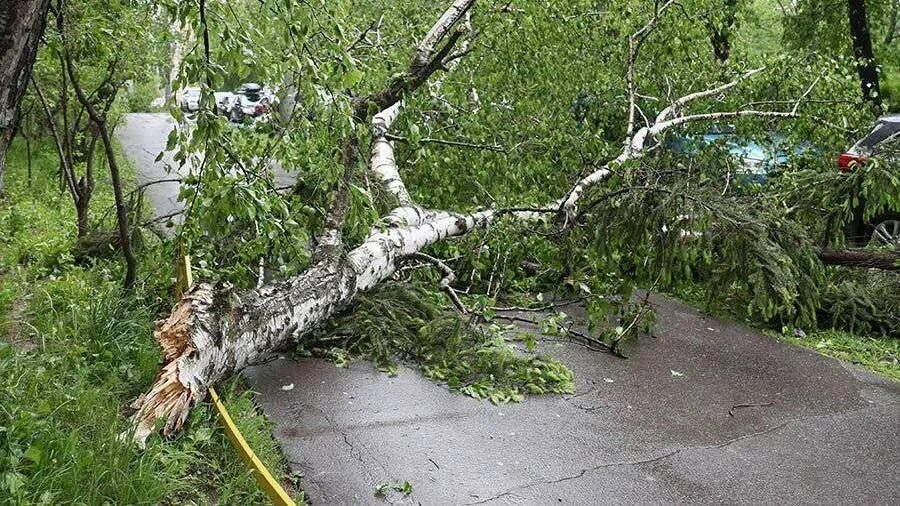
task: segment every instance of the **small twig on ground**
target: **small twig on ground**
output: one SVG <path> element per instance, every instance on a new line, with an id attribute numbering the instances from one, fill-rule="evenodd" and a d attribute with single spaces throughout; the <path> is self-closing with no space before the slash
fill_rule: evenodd
<path id="1" fill-rule="evenodd" d="M 543 306 L 537 307 L 520 307 L 516 306 L 502 307 L 491 307 L 490 309 L 497 312 L 508 312 L 512 311 L 529 312 L 539 312 L 554 309 L 560 307 L 567 306 L 581 302 L 590 297 L 585 296 L 579 298 L 568 300 L 553 302 Z"/>
<path id="2" fill-rule="evenodd" d="M 571 337 L 579 339 L 585 342 L 579 343 L 594 351 L 605 351 L 620 356 L 613 347 L 608 344 L 585 333 L 576 330 L 570 325 L 562 329 L 567 334 Z M 498 314 L 493 318 L 509 321 L 526 323 L 540 327 L 540 322 L 531 319 L 513 315 L 502 315 Z"/>
<path id="3" fill-rule="evenodd" d="M 758 407 L 763 407 L 772 406 L 775 402 L 766 402 L 764 403 L 754 403 L 734 404 L 731 408 L 728 413 L 729 416 L 734 417 L 734 411 L 739 408 Z"/>

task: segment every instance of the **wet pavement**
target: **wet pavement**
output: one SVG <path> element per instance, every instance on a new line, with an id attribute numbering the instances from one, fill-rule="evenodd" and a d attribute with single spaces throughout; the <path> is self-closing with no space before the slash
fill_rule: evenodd
<path id="1" fill-rule="evenodd" d="M 126 114 L 122 124 L 117 127 L 115 133 L 124 153 L 136 168 L 138 185 L 147 185 L 144 190 L 145 196 L 153 208 L 153 217 L 167 216 L 182 210 L 185 205 L 177 200 L 180 188 L 180 182 L 154 182 L 185 177 L 189 172 L 189 168 L 181 166 L 174 161 L 173 152 L 165 151 L 168 136 L 176 124 L 168 113 L 134 113 Z M 172 218 L 173 223 L 181 223 L 181 217 L 177 215 Z M 156 158 L 160 152 L 164 152 L 162 160 L 155 162 Z"/>
<path id="2" fill-rule="evenodd" d="M 654 336 L 640 338 L 627 361 L 572 344 L 544 343 L 543 348 L 569 365 L 576 375 L 577 392 L 571 396 L 528 397 L 520 404 L 497 406 L 454 393 L 405 366 L 392 378 L 361 362 L 343 370 L 321 360 L 277 360 L 245 372 L 258 394 L 257 400 L 276 426 L 275 433 L 312 504 L 384 502 L 373 494 L 380 483 L 411 482 L 412 495 L 390 494 L 388 501 L 437 504 L 717 502 L 868 503 L 897 504 L 900 499 L 900 386 L 809 350 L 783 344 L 740 325 L 716 320 L 664 297 L 653 296 L 658 315 Z"/>
<path id="3" fill-rule="evenodd" d="M 275 434 L 313 504 L 385 502 L 373 494 L 380 483 L 409 481 L 414 489 L 409 497 L 393 491 L 387 501 L 430 504 L 525 503 L 612 503 L 685 502 L 900 503 L 900 384 L 880 379 L 844 363 L 772 340 L 740 325 L 719 321 L 663 297 L 652 297 L 658 311 L 654 336 L 638 339 L 627 361 L 575 345 L 545 342 L 540 347 L 563 361 L 577 374 L 575 395 L 530 397 L 520 404 L 496 406 L 451 392 L 405 366 L 392 378 L 361 362 L 342 370 L 322 360 L 277 360 L 246 371 L 263 409 L 276 425 Z M 174 124 L 167 114 L 131 114 L 116 131 L 125 153 L 136 164 L 140 184 L 175 177 L 164 169 L 172 161 L 171 152 L 155 163 Z M 146 194 L 158 217 L 181 209 L 177 182 L 149 185 Z"/>
<path id="4" fill-rule="evenodd" d="M 169 133 L 175 128 L 174 119 L 167 113 L 132 113 L 125 116 L 122 124 L 117 127 L 115 133 L 124 153 L 136 168 L 138 185 L 145 185 L 144 193 L 152 208 L 152 218 L 160 218 L 157 228 L 170 235 L 174 232 L 173 228 L 165 226 L 167 220 L 179 225 L 182 221 L 182 215 L 178 214 L 184 207 L 184 203 L 179 201 L 180 182 L 166 180 L 182 178 L 190 174 L 190 165 L 181 165 L 174 160 L 174 152 L 165 150 Z M 275 183 L 279 188 L 291 185 L 295 178 L 272 162 L 268 167 L 275 172 Z M 164 154 L 158 162 L 156 158 L 160 153 Z M 172 218 L 161 219 L 168 216 Z"/>

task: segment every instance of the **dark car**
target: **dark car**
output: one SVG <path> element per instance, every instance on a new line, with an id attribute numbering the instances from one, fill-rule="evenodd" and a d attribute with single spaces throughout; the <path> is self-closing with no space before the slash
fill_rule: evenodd
<path id="1" fill-rule="evenodd" d="M 900 139 L 900 114 L 885 116 L 878 119 L 870 132 L 838 157 L 837 164 L 840 172 L 850 172 L 857 166 L 864 164 L 868 158 L 881 157 L 896 166 L 900 166 Z M 859 204 L 853 211 L 853 218 L 846 231 L 848 243 L 854 246 L 863 246 L 869 243 L 891 247 L 900 251 L 900 210 L 894 209 L 876 216 L 870 221 L 864 220 L 865 204 L 861 199 Z"/>

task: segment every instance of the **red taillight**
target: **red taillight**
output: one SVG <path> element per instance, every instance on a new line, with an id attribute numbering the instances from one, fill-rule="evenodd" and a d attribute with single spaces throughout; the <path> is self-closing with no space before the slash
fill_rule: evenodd
<path id="1" fill-rule="evenodd" d="M 841 172 L 847 172 L 852 170 L 853 166 L 862 164 L 865 160 L 864 156 L 854 154 L 846 153 L 842 153 L 838 158 L 838 166 Z"/>

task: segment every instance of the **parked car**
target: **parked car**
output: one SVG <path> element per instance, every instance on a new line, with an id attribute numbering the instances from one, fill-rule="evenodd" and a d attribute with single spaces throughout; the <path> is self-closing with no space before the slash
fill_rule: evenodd
<path id="1" fill-rule="evenodd" d="M 256 83 L 244 83 L 234 93 L 230 102 L 229 115 L 232 122 L 242 122 L 246 117 L 257 118 L 270 111 L 274 106 L 276 101 L 274 93 L 270 90 Z"/>
<path id="2" fill-rule="evenodd" d="M 182 111 L 187 112 L 197 112 L 200 108 L 201 89 L 197 88 L 184 88 L 178 96 L 177 102 Z"/>
<path id="3" fill-rule="evenodd" d="M 846 151 L 840 154 L 837 160 L 838 169 L 845 173 L 853 171 L 855 167 L 862 165 L 871 157 L 878 156 L 885 158 L 900 170 L 900 114 L 884 116 L 878 119 L 870 132 Z M 890 247 L 900 251 L 900 210 L 894 209 L 876 216 L 870 221 L 864 220 L 865 202 L 860 199 L 857 207 L 853 209 L 853 218 L 846 230 L 848 243 L 855 246 L 863 246 L 868 243 Z M 894 145 L 894 149 L 888 148 Z"/>
<path id="4" fill-rule="evenodd" d="M 741 137 L 737 134 L 733 125 L 714 125 L 705 134 L 678 138 L 668 143 L 668 148 L 677 153 L 693 156 L 708 146 L 721 146 L 737 164 L 734 176 L 739 183 L 765 184 L 772 173 L 787 164 L 790 159 L 809 153 L 812 147 L 805 143 L 789 145 L 785 136 L 777 132 L 769 132 L 764 143 L 751 139 Z"/>
<path id="5" fill-rule="evenodd" d="M 231 92 L 225 91 L 223 92 L 214 92 L 214 98 L 216 106 L 216 112 L 226 117 L 229 113 L 232 101 L 235 95 Z"/>

